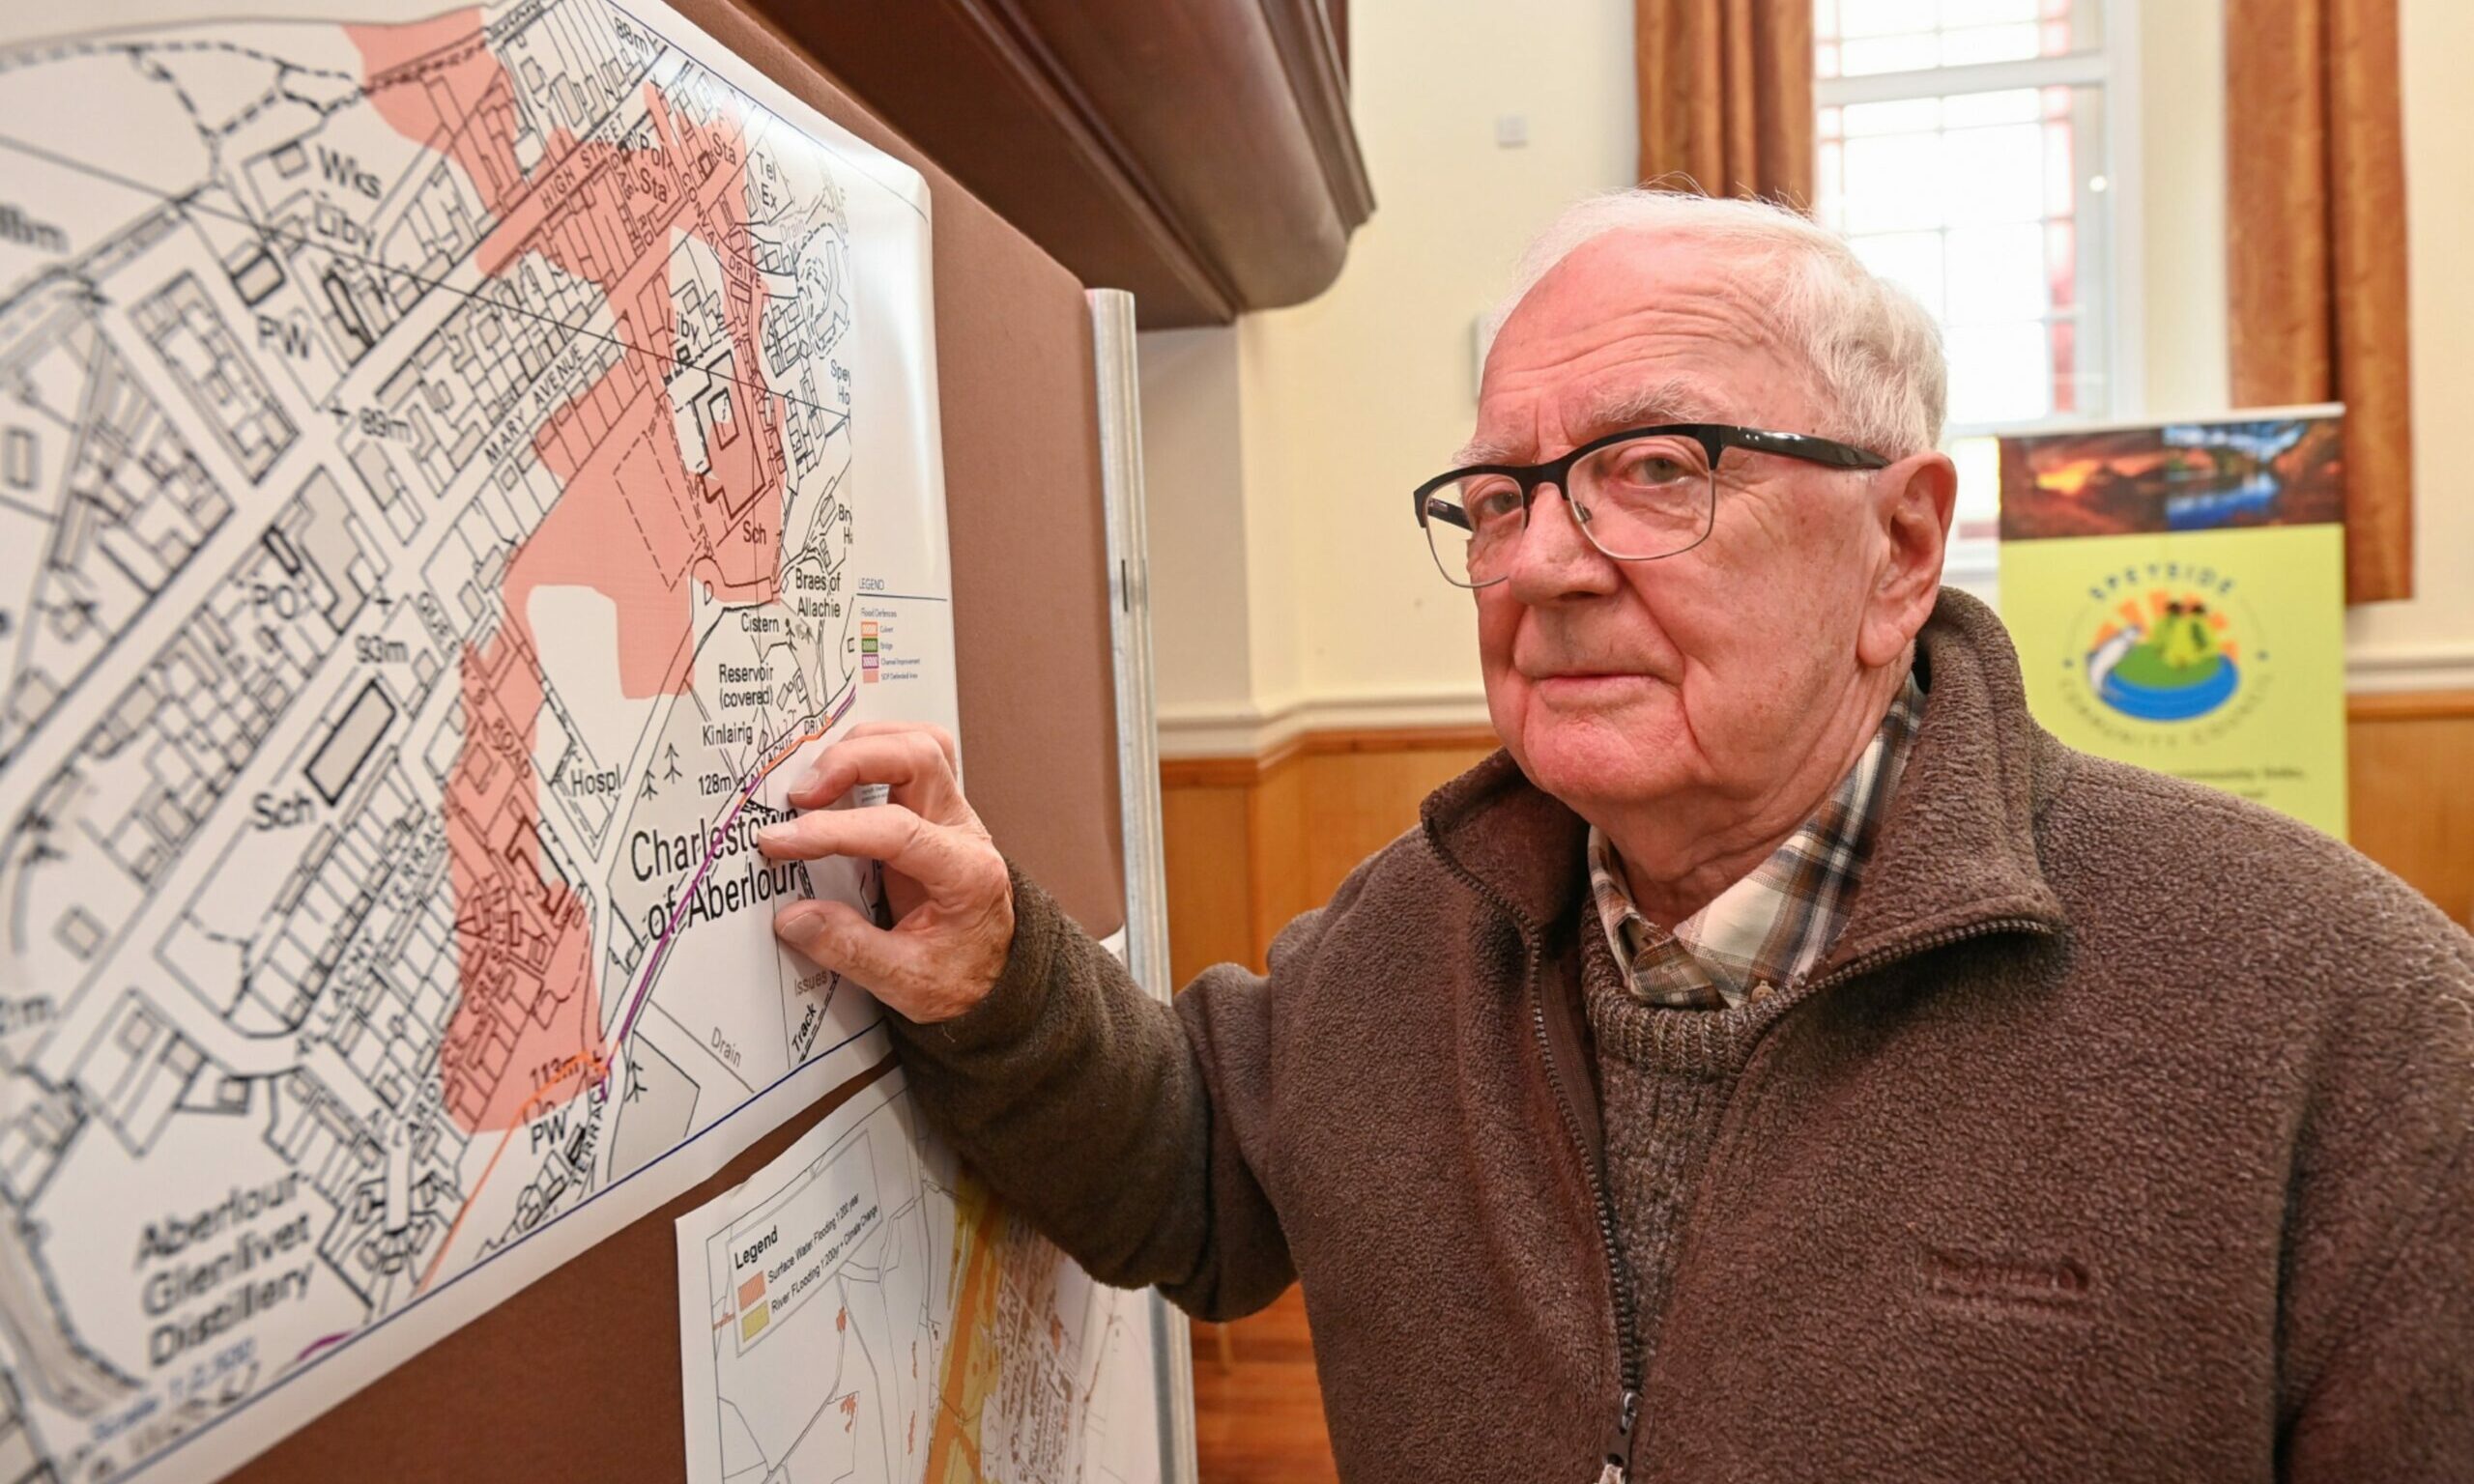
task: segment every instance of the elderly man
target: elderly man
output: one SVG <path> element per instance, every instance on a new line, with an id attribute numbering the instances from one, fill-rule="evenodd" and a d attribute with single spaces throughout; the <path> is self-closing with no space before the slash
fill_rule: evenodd
<path id="1" fill-rule="evenodd" d="M 1223 965 L 1160 1008 L 1001 858 L 961 795 L 940 738 L 883 729 L 834 747 L 798 799 L 810 807 L 880 782 L 894 802 L 776 825 L 767 851 L 881 857 L 896 896 L 890 932 L 830 904 L 786 909 L 783 938 L 879 991 L 922 1104 L 993 1185 L 1106 1281 L 1157 1285 L 1197 1316 L 1243 1315 L 1302 1281 L 1340 1471 L 1355 1479 L 2474 1480 L 2474 942 L 2397 880 L 2335 842 L 2235 799 L 2068 751 L 2029 719 L 2013 652 L 1986 608 L 1938 588 L 1955 477 L 1938 443 L 1944 375 L 1931 324 L 1827 233 L 1770 207 L 1635 192 L 1582 205 L 1544 239 L 1487 359 L 1470 466 L 1421 486 L 1415 511 L 1449 580 L 1470 589 L 1498 755 L 1433 795 L 1419 828 L 1379 852 L 1273 946 L 1268 977 Z"/>

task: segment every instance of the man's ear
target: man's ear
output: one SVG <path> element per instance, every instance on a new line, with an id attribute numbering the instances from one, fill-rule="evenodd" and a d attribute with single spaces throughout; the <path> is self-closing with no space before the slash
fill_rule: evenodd
<path id="1" fill-rule="evenodd" d="M 1955 502 L 1957 475 L 1949 457 L 1936 451 L 1913 455 L 1874 473 L 1875 515 L 1885 537 L 1876 580 L 1859 637 L 1859 658 L 1868 667 L 1887 666 L 1901 655 L 1929 617 L 1938 594 Z"/>

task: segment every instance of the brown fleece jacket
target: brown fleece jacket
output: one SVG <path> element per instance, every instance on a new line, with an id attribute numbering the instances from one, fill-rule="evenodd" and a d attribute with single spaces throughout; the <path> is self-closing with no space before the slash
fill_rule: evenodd
<path id="1" fill-rule="evenodd" d="M 1146 1000 L 1030 881 L 1016 877 L 1018 934 L 996 989 L 957 1022 L 896 1028 L 904 1062 L 929 1114 L 1004 1196 L 1107 1281 L 1158 1285 L 1197 1316 L 1242 1315 L 1302 1279 L 1339 1470 L 1352 1481 L 1592 1479 L 1626 1444 L 1635 1480 L 2474 1480 L 2474 942 L 2394 877 L 2324 836 L 2223 795 L 2070 752 L 2034 726 L 1999 622 L 1971 599 L 1946 593 L 1919 642 L 1930 696 L 1918 740 L 1844 931 L 1804 986 L 1700 1020 L 1744 1053 L 1688 1199 L 1652 1357 L 1612 1287 L 1597 1106 L 1580 998 L 1587 916 L 1581 821 L 1498 756 L 1434 794 L 1418 829 L 1362 864 L 1332 900 L 1280 934 L 1266 976 L 1215 967 L 1166 1008 Z M 1630 1439 L 1616 1424 L 1627 1384 L 1642 1394 Z"/>

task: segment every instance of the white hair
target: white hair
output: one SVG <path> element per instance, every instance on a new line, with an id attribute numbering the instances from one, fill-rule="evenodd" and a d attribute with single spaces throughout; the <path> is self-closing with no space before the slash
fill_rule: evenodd
<path id="1" fill-rule="evenodd" d="M 1938 327 L 1909 292 L 1870 271 L 1842 237 L 1785 207 L 1758 200 L 1713 197 L 1645 186 L 1584 198 L 1568 208 L 1531 242 L 1518 263 L 1513 285 L 1485 322 L 1489 347 L 1497 328 L 1537 283 L 1584 243 L 1620 232 L 1726 245 L 1785 341 L 1803 348 L 1823 394 L 1836 407 L 1839 425 L 1822 431 L 1893 459 L 1938 447 L 1946 407 L 1946 368 Z"/>

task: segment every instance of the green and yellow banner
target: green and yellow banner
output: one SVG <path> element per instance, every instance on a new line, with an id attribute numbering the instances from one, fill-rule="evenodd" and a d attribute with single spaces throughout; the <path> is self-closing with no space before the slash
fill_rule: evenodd
<path id="1" fill-rule="evenodd" d="M 2195 421 L 2001 438 L 1999 607 L 2020 652 L 2029 706 L 2041 724 L 2071 746 L 2253 798 L 2342 839 L 2346 829 L 2341 409 L 2322 407 Z"/>

